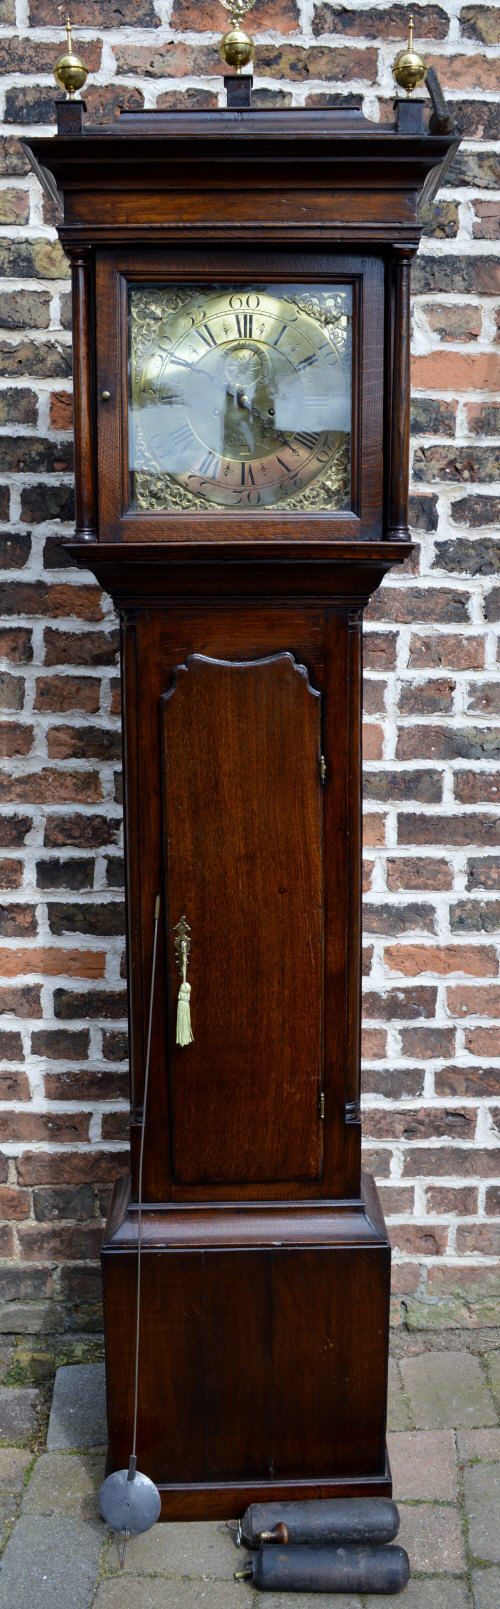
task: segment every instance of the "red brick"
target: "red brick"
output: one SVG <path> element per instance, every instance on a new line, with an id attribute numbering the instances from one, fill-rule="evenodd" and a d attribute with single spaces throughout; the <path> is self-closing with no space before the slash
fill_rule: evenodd
<path id="1" fill-rule="evenodd" d="M 437 1187 L 429 1186 L 426 1190 L 426 1199 L 429 1212 L 446 1216 L 453 1214 L 471 1216 L 477 1212 L 478 1200 L 478 1192 L 476 1187 Z"/>
<path id="2" fill-rule="evenodd" d="M 80 665 L 90 667 L 111 666 L 115 664 L 119 648 L 119 635 L 116 629 L 109 631 L 68 631 L 47 627 L 45 631 L 45 662 L 47 666 L 68 665 L 75 667 Z"/>
<path id="3" fill-rule="evenodd" d="M 57 431 L 71 430 L 73 426 L 73 398 L 71 393 L 64 391 L 52 393 L 50 399 L 50 424 L 52 428 Z"/>
<path id="4" fill-rule="evenodd" d="M 295 0 L 262 0 L 258 15 L 252 22 L 253 34 L 270 29 L 285 35 L 300 29 L 300 17 Z M 198 32 L 207 31 L 218 33 L 221 26 L 220 12 L 218 8 L 219 0 L 198 0 L 196 15 L 196 28 Z M 187 31 L 193 28 L 193 14 L 191 0 L 174 0 L 170 24 L 173 30 Z"/>
<path id="5" fill-rule="evenodd" d="M 25 802 L 47 804 L 81 803 L 92 804 L 100 801 L 102 797 L 102 789 L 99 774 L 95 771 L 78 772 L 60 771 L 50 768 L 39 772 L 10 779 L 7 775 L 0 777 L 0 801 L 18 803 Z"/>
<path id="6" fill-rule="evenodd" d="M 440 393 L 449 390 L 470 392 L 476 390 L 486 390 L 497 391 L 500 387 L 500 356 L 493 354 L 461 354 L 453 352 L 441 352 L 413 357 L 411 370 L 412 384 L 415 388 L 436 390 Z M 491 65 L 488 61 L 488 71 L 491 76 Z"/>
<path id="7" fill-rule="evenodd" d="M 466 405 L 467 425 L 468 431 L 472 434 L 480 436 L 494 436 L 500 434 L 500 402 L 489 401 L 487 402 L 480 401 L 476 403 L 471 402 Z"/>
<path id="8" fill-rule="evenodd" d="M 464 1313 L 464 1326 L 470 1325 L 471 1320 L 470 1308 L 473 1315 L 476 1304 L 482 1299 L 498 1301 L 498 1267 L 484 1266 L 475 1267 L 462 1263 L 450 1266 L 429 1266 L 427 1280 L 427 1292 L 430 1297 L 455 1296 L 462 1305 Z M 472 1316 L 472 1323 L 477 1322 Z"/>
<path id="9" fill-rule="evenodd" d="M 491 1186 L 486 1190 L 485 1197 L 485 1208 L 486 1214 L 491 1216 L 500 1214 L 500 1186 Z"/>
<path id="10" fill-rule="evenodd" d="M 370 890 L 373 873 L 373 863 L 364 859 L 362 867 L 362 893 L 365 894 Z"/>
<path id="11" fill-rule="evenodd" d="M 387 857 L 387 886 L 392 891 L 403 889 L 414 890 L 447 890 L 453 888 L 453 871 L 448 861 L 437 858 L 411 858 L 407 857 L 397 858 Z"/>
<path id="12" fill-rule="evenodd" d="M 413 977 L 425 972 L 430 972 L 445 976 L 457 972 L 480 976 L 493 976 L 498 974 L 498 958 L 494 946 L 450 944 L 446 945 L 398 945 L 386 946 L 384 950 L 384 961 L 390 970 L 400 972 L 404 975 Z"/>
<path id="13" fill-rule="evenodd" d="M 105 976 L 106 953 L 87 950 L 70 950 L 52 947 L 26 949 L 0 948 L 0 976 L 14 977 L 24 973 L 33 974 L 39 973 L 46 976 L 66 976 L 88 978 L 101 978 Z"/>
<path id="14" fill-rule="evenodd" d="M 500 793 L 500 777 L 498 771 L 491 773 L 460 770 L 455 773 L 454 780 L 454 788 L 455 796 L 461 803 L 470 804 L 488 802 L 496 802 Z"/>
<path id="15" fill-rule="evenodd" d="M 469 1254 L 474 1253 L 498 1257 L 500 1253 L 500 1225 L 480 1223 L 475 1225 L 463 1224 L 457 1227 L 456 1244 L 458 1254 Z"/>
<path id="16" fill-rule="evenodd" d="M 402 1054 L 406 1057 L 413 1057 L 424 1060 L 444 1057 L 454 1054 L 455 1046 L 455 1028 L 428 1027 L 423 1025 L 411 1028 L 402 1028 L 401 1033 L 401 1046 Z"/>
<path id="17" fill-rule="evenodd" d="M 398 1263 L 393 1258 L 391 1273 L 391 1289 L 393 1293 L 404 1297 L 416 1293 L 420 1282 L 420 1269 L 417 1263 L 407 1264 Z"/>
<path id="18" fill-rule="evenodd" d="M 389 1239 L 394 1252 L 403 1252 L 407 1254 L 418 1256 L 431 1256 L 442 1255 L 447 1251 L 448 1232 L 447 1228 L 435 1225 L 427 1226 L 402 1224 L 389 1226 Z"/>
<path id="19" fill-rule="evenodd" d="M 78 585 L 72 586 L 66 583 L 55 583 L 51 585 L 44 582 L 29 583 L 25 581 L 5 582 L 0 588 L 0 608 L 5 615 L 73 616 L 82 620 L 97 621 L 102 618 L 101 593 L 97 587 L 90 585 Z"/>
<path id="20" fill-rule="evenodd" d="M 11 721 L 0 722 L 0 757 L 10 757 L 25 756 L 30 753 L 33 739 L 33 726 Z"/>
<path id="21" fill-rule="evenodd" d="M 424 1088 L 424 1071 L 422 1067 L 412 1068 L 395 1066 L 393 1057 L 391 1065 L 383 1068 L 373 1068 L 369 1066 L 365 1066 L 363 1074 L 363 1091 L 366 1096 L 373 1094 L 380 1095 L 387 1099 L 403 1101 L 415 1098 L 423 1098 Z"/>
<path id="22" fill-rule="evenodd" d="M 436 678 L 423 683 L 417 682 L 402 683 L 399 704 L 400 712 L 404 714 L 413 713 L 423 715 L 451 711 L 453 704 L 453 695 L 456 685 L 454 681 Z"/>
<path id="23" fill-rule="evenodd" d="M 111 697 L 110 712 L 112 716 L 121 716 L 121 684 L 119 678 L 112 678 L 110 683 L 111 691 Z"/>
<path id="24" fill-rule="evenodd" d="M 31 1088 L 26 1074 L 22 1072 L 14 1072 L 10 1070 L 5 1071 L 0 1068 L 0 1099 L 2 1102 L 23 1101 L 29 1101 L 31 1098 Z"/>
<path id="25" fill-rule="evenodd" d="M 424 304 L 423 309 L 431 330 L 437 334 L 442 341 L 470 341 L 477 338 L 481 332 L 482 312 L 480 306 L 473 304 L 430 304 Z"/>
<path id="26" fill-rule="evenodd" d="M 493 845 L 500 842 L 500 816 L 488 816 L 477 814 L 459 814 L 451 816 L 399 814 L 398 819 L 398 842 L 403 844 L 412 843 L 427 845 L 440 844 L 463 846 L 469 844 Z"/>
<path id="27" fill-rule="evenodd" d="M 24 1019 L 32 1017 L 39 1018 L 43 1015 L 40 998 L 40 985 L 25 985 L 21 987 L 11 987 L 0 988 L 0 1014 L 12 1014 Z"/>
<path id="28" fill-rule="evenodd" d="M 9 1258 L 14 1255 L 14 1238 L 12 1229 L 6 1224 L 0 1225 L 0 1257 Z"/>
<path id="29" fill-rule="evenodd" d="M 364 1133 L 367 1138 L 412 1141 L 422 1139 L 431 1139 L 440 1137 L 474 1141 L 477 1122 L 477 1110 L 473 1108 L 444 1110 L 428 1106 L 406 1111 L 371 1109 L 364 1113 Z"/>
<path id="30" fill-rule="evenodd" d="M 7 628 L 0 631 L 0 657 L 7 659 L 12 663 L 27 664 L 31 662 L 33 657 L 32 640 L 32 631 L 26 628 Z"/>
<path id="31" fill-rule="evenodd" d="M 397 1183 L 388 1183 L 381 1186 L 379 1190 L 380 1201 L 385 1215 L 400 1214 L 411 1214 L 414 1209 L 414 1186 L 402 1186 Z"/>
<path id="32" fill-rule="evenodd" d="M 0 861 L 0 889 L 14 889 L 19 887 L 23 879 L 24 869 L 22 861 L 5 859 Z"/>
<path id="33" fill-rule="evenodd" d="M 129 1084 L 128 1073 L 119 1070 L 109 1069 L 94 1071 L 79 1068 L 69 1071 L 60 1071 L 47 1073 L 44 1078 L 44 1088 L 47 1099 L 61 1101 L 94 1102 L 121 1099 L 127 1099 L 129 1095 Z M 108 1139 L 114 1137 L 109 1133 L 102 1137 Z M 128 1139 L 128 1118 L 126 1135 Z"/>
<path id="34" fill-rule="evenodd" d="M 299 45 L 275 45 L 260 43 L 259 48 L 258 70 L 261 78 L 275 78 L 303 82 L 305 78 L 352 84 L 353 79 L 372 84 L 376 82 L 378 67 L 377 50 L 369 48 L 315 46 L 307 49 Z M 129 75 L 136 74 L 146 78 L 183 77 L 192 71 L 193 60 L 192 45 L 185 43 L 170 42 L 163 45 L 144 46 L 133 44 L 117 44 L 114 48 L 118 71 Z M 215 45 L 198 45 L 196 55 L 197 72 L 203 76 L 220 75 L 225 69 Z"/>
<path id="35" fill-rule="evenodd" d="M 8 1220 L 21 1220 L 28 1217 L 30 1208 L 30 1195 L 28 1190 L 6 1185 L 0 1187 L 0 1218 Z"/>
<path id="36" fill-rule="evenodd" d="M 448 1008 L 452 1015 L 462 1016 L 467 1015 L 494 1017 L 500 1017 L 500 990 L 498 986 L 483 987 L 479 986 L 475 987 L 463 985 L 448 988 Z"/>
<path id="37" fill-rule="evenodd" d="M 49 758 L 61 760 L 72 759 L 95 759 L 101 761 L 113 761 L 121 758 L 121 732 L 106 727 L 79 725 L 72 726 L 65 725 L 50 727 L 47 734 L 47 745 Z"/>
<path id="38" fill-rule="evenodd" d="M 500 1068 L 489 1068 L 482 1063 L 480 1068 L 472 1066 L 464 1067 L 453 1065 L 437 1070 L 435 1074 L 435 1091 L 437 1096 L 450 1096 L 482 1098 L 490 1096 L 496 1097 L 500 1096 Z"/>
<path id="39" fill-rule="evenodd" d="M 93 1224 L 72 1224 L 52 1226 L 46 1226 L 31 1224 L 20 1227 L 18 1231 L 21 1258 L 26 1261 L 42 1261 L 46 1259 L 60 1259 L 83 1260 L 98 1259 L 103 1236 L 102 1225 L 97 1221 Z"/>
<path id="40" fill-rule="evenodd" d="M 387 1036 L 385 1030 L 365 1027 L 362 1033 L 362 1043 L 361 1052 L 362 1058 L 368 1060 L 384 1058 L 386 1054 L 387 1040 Z"/>
<path id="41" fill-rule="evenodd" d="M 467 889 L 495 889 L 500 888 L 500 856 L 482 856 L 469 858 L 467 862 Z"/>
<path id="42" fill-rule="evenodd" d="M 326 32 L 353 35 L 364 38 L 401 40 L 405 35 L 407 24 L 407 9 L 401 4 L 379 4 L 363 10 L 351 10 L 341 4 L 328 4 L 325 0 L 314 8 L 313 32 L 316 36 Z M 417 43 L 424 38 L 442 39 L 447 36 L 449 25 L 448 15 L 440 5 L 414 5 L 412 9 Z"/>
<path id="43" fill-rule="evenodd" d="M 477 1026 L 473 1028 L 465 1030 L 464 1041 L 466 1050 L 472 1055 L 481 1057 L 500 1056 L 500 1027 Z"/>
<path id="44" fill-rule="evenodd" d="M 365 813 L 363 816 L 363 842 L 365 847 L 377 847 L 385 844 L 385 827 L 386 817 L 381 813 Z"/>
<path id="45" fill-rule="evenodd" d="M 498 240 L 500 232 L 500 204 L 496 201 L 484 200 L 475 196 L 473 203 L 473 237 L 481 239 L 489 239 Z"/>
<path id="46" fill-rule="evenodd" d="M 43 1184 L 70 1183 L 74 1184 L 89 1182 L 101 1183 L 113 1182 L 121 1175 L 128 1173 L 130 1165 L 129 1153 L 127 1149 L 122 1151 L 111 1150 L 90 1151 L 86 1153 L 66 1151 L 46 1153 L 39 1151 L 26 1151 L 21 1156 L 16 1158 L 16 1169 L 19 1183 L 28 1186 Z"/>
<path id="47" fill-rule="evenodd" d="M 414 1147 L 406 1151 L 403 1160 L 403 1176 L 416 1178 L 420 1176 L 432 1179 L 436 1176 L 484 1179 L 490 1177 L 497 1177 L 500 1173 L 500 1148 L 480 1150 L 476 1145 L 471 1144 L 468 1148 L 457 1146 Z"/>
<path id="48" fill-rule="evenodd" d="M 30 1112 L 5 1112 L 0 1112 L 0 1139 L 7 1141 L 48 1142 L 56 1144 L 86 1141 L 89 1136 L 90 1112 L 80 1112 L 71 1114 L 59 1113 L 41 1114 Z"/>
<path id="49" fill-rule="evenodd" d="M 363 752 L 365 761 L 376 761 L 382 759 L 383 749 L 383 740 L 384 736 L 382 727 L 377 724 L 370 724 L 364 721 L 363 726 Z"/>
<path id="50" fill-rule="evenodd" d="M 43 712 L 56 712 L 74 709 L 82 710 L 86 713 L 95 713 L 99 710 L 100 700 L 100 683 L 99 678 L 68 676 L 47 676 L 37 678 L 34 708 Z"/>
<path id="51" fill-rule="evenodd" d="M 390 586 L 377 591 L 371 599 L 365 613 L 365 619 L 370 623 L 377 620 L 412 624 L 420 622 L 468 623 L 467 597 L 464 592 L 454 591 L 448 588 L 426 587 L 402 587 Z"/>
<path id="52" fill-rule="evenodd" d="M 375 992 L 367 992 L 363 997 L 363 1015 L 366 1019 L 397 1020 L 412 1020 L 423 1017 L 430 1017 L 435 1015 L 437 989 L 426 986 L 416 986 L 411 988 L 395 988 L 382 995 Z"/>
<path id="53" fill-rule="evenodd" d="M 469 637 L 465 635 L 437 634 L 420 635 L 415 633 L 411 639 L 408 663 L 410 668 L 437 668 L 444 666 L 453 670 L 482 669 L 484 665 L 484 640 L 480 637 Z"/>
<path id="54" fill-rule="evenodd" d="M 397 633 L 385 631 L 368 631 L 364 633 L 363 656 L 365 670 L 379 670 L 386 671 L 395 669 L 396 661 Z"/>

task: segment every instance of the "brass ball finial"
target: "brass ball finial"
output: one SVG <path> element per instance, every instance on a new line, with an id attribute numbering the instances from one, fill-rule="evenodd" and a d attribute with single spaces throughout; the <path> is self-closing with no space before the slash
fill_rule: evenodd
<path id="1" fill-rule="evenodd" d="M 254 50 L 254 40 L 241 26 L 241 21 L 245 14 L 253 7 L 255 0 L 219 0 L 225 10 L 229 11 L 231 16 L 231 28 L 223 37 L 220 44 L 220 53 L 226 64 L 240 74 L 243 67 L 247 65 L 252 61 Z"/>
<path id="2" fill-rule="evenodd" d="M 73 51 L 71 34 L 72 30 L 69 16 L 66 20 L 67 49 L 58 59 L 53 69 L 56 82 L 61 89 L 67 92 L 69 98 L 74 99 L 75 91 L 81 89 L 85 83 L 88 75 L 88 71 L 79 56 Z"/>
<path id="3" fill-rule="evenodd" d="M 422 57 L 414 50 L 413 45 L 414 22 L 413 15 L 409 15 L 408 40 L 406 49 L 399 53 L 393 64 L 393 71 L 397 84 L 407 91 L 408 95 L 412 94 L 414 89 L 423 81 L 426 73 L 426 64 Z"/>

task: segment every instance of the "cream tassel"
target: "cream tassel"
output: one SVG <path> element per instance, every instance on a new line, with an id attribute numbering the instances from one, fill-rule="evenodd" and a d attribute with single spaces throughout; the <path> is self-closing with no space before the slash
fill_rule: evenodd
<path id="1" fill-rule="evenodd" d="M 177 1008 L 176 1039 L 177 1045 L 186 1046 L 194 1041 L 191 1024 L 190 1005 L 191 985 L 186 981 L 187 958 L 187 947 L 184 940 L 181 945 L 182 957 L 182 980 L 179 992 Z"/>

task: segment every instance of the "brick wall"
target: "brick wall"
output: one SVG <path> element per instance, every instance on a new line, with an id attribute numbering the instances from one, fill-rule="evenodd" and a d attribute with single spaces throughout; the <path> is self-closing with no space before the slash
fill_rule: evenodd
<path id="1" fill-rule="evenodd" d="M 436 203 L 427 213 L 423 244 L 414 269 L 414 383 L 411 511 L 417 548 L 405 575 L 390 577 L 368 609 L 366 643 L 366 787 L 364 1125 L 367 1157 L 380 1182 L 395 1252 L 394 1321 L 474 1323 L 498 1320 L 498 1252 L 500 1245 L 500 975 L 499 971 L 500 857 L 498 782 L 500 498 L 500 7 L 444 3 L 413 7 L 417 36 L 459 113 L 466 138 Z M 2 556 L 0 850 L 0 1257 L 0 1328 L 99 1327 L 98 1249 L 110 1184 L 126 1159 L 127 1087 L 116 620 L 92 579 L 69 567 L 59 543 L 72 532 L 71 351 L 67 268 L 48 205 L 23 156 L 17 136 L 54 127 L 52 65 L 63 44 L 53 0 L 0 0 L 0 547 Z M 119 106 L 215 105 L 223 99 L 218 43 L 225 15 L 214 0 L 73 0 L 76 43 L 93 73 L 85 95 L 92 121 L 113 118 Z M 367 116 L 390 118 L 393 89 L 390 65 L 407 26 L 407 6 L 258 0 L 253 17 L 257 103 L 326 105 L 361 95 Z"/>

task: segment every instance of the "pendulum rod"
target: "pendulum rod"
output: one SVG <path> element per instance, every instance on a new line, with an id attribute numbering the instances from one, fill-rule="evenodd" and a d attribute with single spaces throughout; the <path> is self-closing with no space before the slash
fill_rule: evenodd
<path id="1" fill-rule="evenodd" d="M 124 1568 L 128 1537 L 148 1530 L 158 1520 L 161 1510 L 160 1492 L 149 1477 L 138 1472 L 136 1450 L 138 1409 L 141 1290 L 142 1204 L 144 1146 L 150 1063 L 152 1026 L 160 902 L 158 894 L 155 903 L 152 965 L 145 1065 L 142 1118 L 139 1161 L 137 1223 L 137 1274 L 133 1425 L 132 1448 L 128 1468 L 114 1472 L 105 1479 L 99 1492 L 99 1507 L 102 1518 L 116 1531 L 121 1533 L 123 1540 L 120 1568 Z"/>
<path id="2" fill-rule="evenodd" d="M 153 1010 L 159 917 L 160 911 L 160 895 L 157 895 L 155 904 L 153 950 L 146 1055 L 141 1134 L 139 1160 L 138 1191 L 137 1248 L 137 1285 L 134 1396 L 133 1442 L 129 1468 L 129 1480 L 134 1478 L 136 1467 L 136 1449 L 138 1402 L 140 1319 L 141 1291 L 141 1247 L 142 1225 L 142 1188 L 145 1130 L 149 1076 Z"/>

